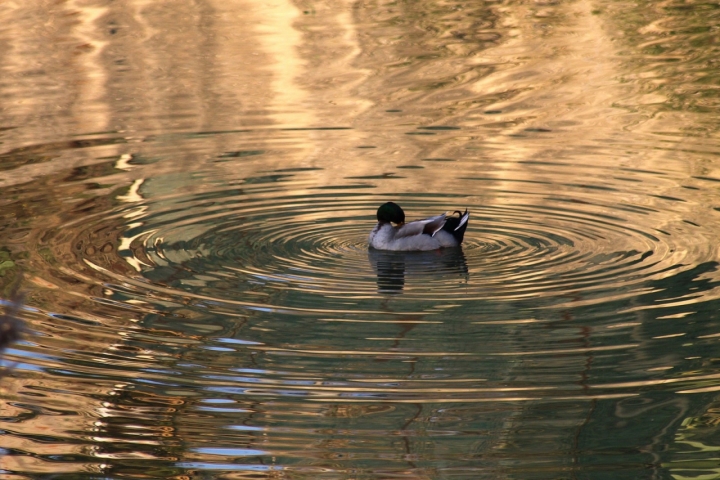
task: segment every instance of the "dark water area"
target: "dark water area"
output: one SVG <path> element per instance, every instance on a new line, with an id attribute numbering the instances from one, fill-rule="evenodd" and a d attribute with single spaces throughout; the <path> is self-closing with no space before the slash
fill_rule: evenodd
<path id="1" fill-rule="evenodd" d="M 3 353 L 4 374 L 0 380 L 0 471 L 3 478 L 576 479 L 720 479 L 720 67 L 720 5 L 672 0 L 663 2 L 515 1 L 269 2 L 212 0 L 196 2 L 86 1 L 1 3 L 0 12 L 0 296 L 9 309 L 19 281 L 26 300 L 18 313 L 27 331 Z M 462 247 L 426 252 L 386 252 L 367 249 L 376 209 L 387 200 L 401 204 L 410 220 L 467 208 L 472 214 Z"/>

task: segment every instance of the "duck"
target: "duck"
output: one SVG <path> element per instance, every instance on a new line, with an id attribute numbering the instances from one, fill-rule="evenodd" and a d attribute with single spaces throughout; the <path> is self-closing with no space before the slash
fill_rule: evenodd
<path id="1" fill-rule="evenodd" d="M 405 223 L 405 214 L 402 208 L 394 202 L 386 202 L 377 209 L 377 218 L 378 222 L 369 235 L 369 247 L 380 250 L 403 251 L 426 251 L 449 247 L 457 247 L 462 244 L 464 235 L 468 225 L 469 213 L 466 208 L 464 214 L 457 210 L 450 216 L 445 213 L 425 219 Z"/>

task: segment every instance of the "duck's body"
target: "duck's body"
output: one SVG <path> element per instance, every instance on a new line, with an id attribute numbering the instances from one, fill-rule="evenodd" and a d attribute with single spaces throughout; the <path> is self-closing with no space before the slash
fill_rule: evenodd
<path id="1" fill-rule="evenodd" d="M 382 204 L 377 213 L 378 223 L 369 235 L 369 243 L 371 247 L 381 250 L 408 251 L 424 251 L 433 250 L 445 247 L 457 247 L 462 243 L 469 217 L 467 210 L 463 213 L 456 211 L 457 217 L 444 214 L 422 220 L 405 223 L 404 213 L 398 205 L 392 202 Z"/>

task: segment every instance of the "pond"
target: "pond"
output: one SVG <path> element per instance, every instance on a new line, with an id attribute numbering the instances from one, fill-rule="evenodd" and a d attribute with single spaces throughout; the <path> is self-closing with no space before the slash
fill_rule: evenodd
<path id="1" fill-rule="evenodd" d="M 4 375 L 0 380 L 0 472 L 8 478 L 575 479 L 707 479 L 720 477 L 720 254 L 720 6 L 689 0 L 623 2 L 574 0 L 312 2 L 308 0 L 164 2 L 91 0 L 62 2 L 14 2 L 0 4 L 0 296 L 11 310 L 11 292 L 19 287 L 25 298 L 18 315 L 26 327 L 22 339 L 3 352 Z M 422 252 L 387 252 L 367 248 L 378 205 L 394 200 L 412 220 L 468 208 L 470 219 L 462 247 Z"/>

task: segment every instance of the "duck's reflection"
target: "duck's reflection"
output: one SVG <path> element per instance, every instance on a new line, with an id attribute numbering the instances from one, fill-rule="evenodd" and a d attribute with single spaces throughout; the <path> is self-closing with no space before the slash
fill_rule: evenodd
<path id="1" fill-rule="evenodd" d="M 406 277 L 412 281 L 419 283 L 431 280 L 444 279 L 456 281 L 460 279 L 467 281 L 469 275 L 466 260 L 462 248 L 448 248 L 431 251 L 411 252 L 377 250 L 372 248 L 368 249 L 369 261 L 377 276 L 378 293 L 387 294 L 397 294 L 402 293 L 405 286 Z"/>

